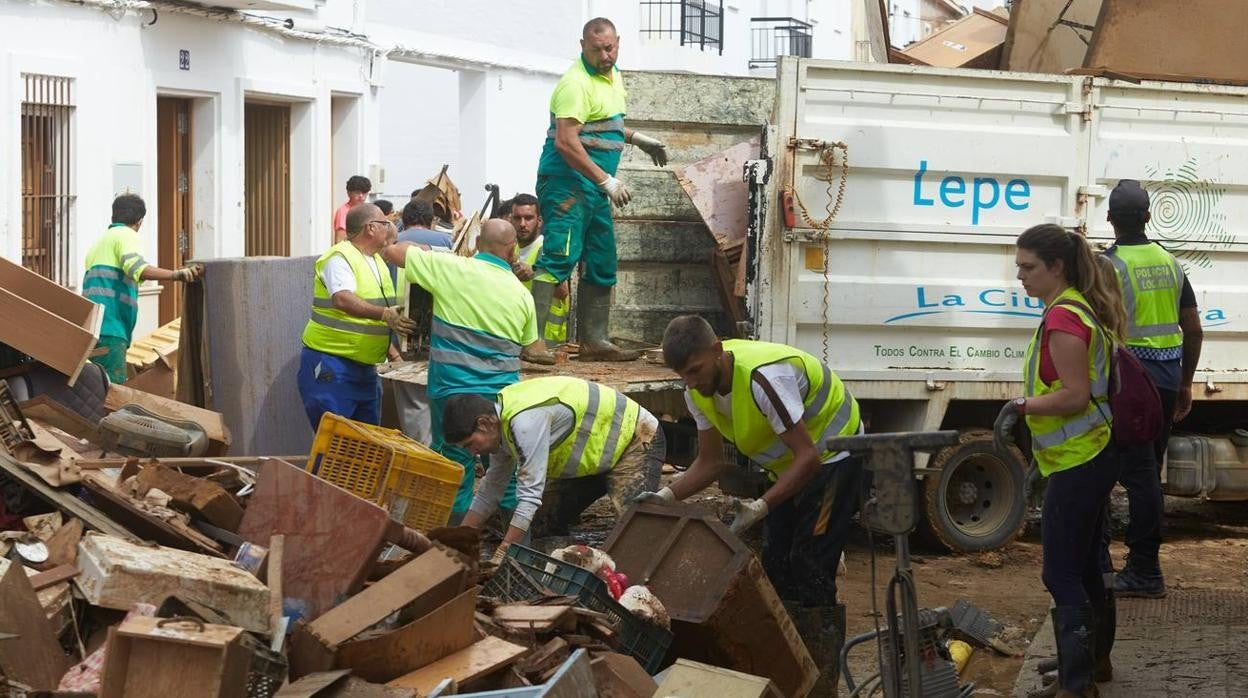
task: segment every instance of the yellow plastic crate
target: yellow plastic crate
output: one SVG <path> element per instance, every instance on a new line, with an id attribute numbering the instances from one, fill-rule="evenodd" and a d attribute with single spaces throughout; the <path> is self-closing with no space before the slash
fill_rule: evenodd
<path id="1" fill-rule="evenodd" d="M 399 431 L 375 426 L 327 413 L 321 419 L 305 469 L 323 479 L 387 509 L 393 518 L 412 528 L 424 530 L 444 525 L 448 522 L 464 469 Z"/>

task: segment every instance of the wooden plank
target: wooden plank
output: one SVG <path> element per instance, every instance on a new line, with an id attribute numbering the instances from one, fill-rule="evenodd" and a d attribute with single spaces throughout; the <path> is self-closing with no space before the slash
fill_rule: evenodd
<path id="1" fill-rule="evenodd" d="M 591 662 L 595 682 L 600 698 L 652 698 L 658 689 L 658 685 L 633 657 L 611 652 L 594 657 Z"/>
<path id="2" fill-rule="evenodd" d="M 570 631 L 575 629 L 576 617 L 570 606 L 543 606 L 507 605 L 496 608 L 492 615 L 494 621 L 514 629 L 538 632 L 549 632 L 557 629 Z"/>
<path id="3" fill-rule="evenodd" d="M 138 493 L 145 494 L 149 488 L 156 488 L 168 494 L 172 499 L 170 506 L 175 509 L 193 514 L 213 525 L 233 532 L 237 530 L 243 516 L 243 508 L 233 496 L 217 483 L 177 472 L 156 461 L 143 466 L 137 476 Z"/>
<path id="4" fill-rule="evenodd" d="M 484 676 L 509 664 L 525 654 L 528 649 L 495 637 L 487 637 L 466 648 L 424 667 L 389 682 L 387 686 L 414 689 L 423 694 L 430 692 L 444 679 L 451 678 L 461 685 Z"/>
<path id="5" fill-rule="evenodd" d="M 84 533 L 84 525 L 80 519 L 72 518 L 55 531 L 46 543 L 49 553 L 48 560 L 46 564 L 48 569 L 66 564 L 73 564 L 77 557 L 77 546 Z"/>
<path id="6" fill-rule="evenodd" d="M 0 288 L 0 341 L 34 358 L 68 377 L 68 384 L 72 386 L 97 341 L 97 335 L 82 327 L 67 321 L 4 288 Z"/>
<path id="7" fill-rule="evenodd" d="M 429 664 L 471 645 L 476 639 L 473 632 L 473 620 L 478 589 L 474 587 L 430 613 L 381 636 L 344 643 L 338 651 L 337 666 L 351 669 L 355 675 L 370 681 L 385 682 Z"/>
<path id="8" fill-rule="evenodd" d="M 387 511 L 282 460 L 269 458 L 261 463 L 256 485 L 237 531 L 242 538 L 257 545 L 267 546 L 272 535 L 285 534 L 285 552 L 283 562 L 284 596 L 300 599 L 309 605 L 307 618 L 318 618 L 343 598 L 361 591 L 392 524 Z"/>
<path id="9" fill-rule="evenodd" d="M 36 689 L 47 690 L 55 689 L 60 679 L 69 668 L 70 662 L 61 649 L 54 632 L 22 565 L 12 563 L 0 581 L 0 632 L 18 636 L 10 639 L 0 639 L 0 674 Z"/>
<path id="10" fill-rule="evenodd" d="M 284 686 L 274 694 L 274 698 L 312 698 L 318 695 L 324 690 L 350 674 L 350 670 L 337 670 L 333 671 L 316 672 Z"/>
<path id="11" fill-rule="evenodd" d="M 250 655 L 240 644 L 241 627 L 171 622 L 167 619 L 140 616 L 128 619 L 109 631 L 108 647 L 101 679 L 100 698 L 185 695 L 218 698 L 241 698 L 245 696 Z"/>
<path id="12" fill-rule="evenodd" d="M 769 679 L 679 658 L 667 672 L 655 695 L 660 696 L 679 696 L 683 698 L 783 698 L 783 695 Z"/>
<path id="13" fill-rule="evenodd" d="M 121 536 L 127 538 L 137 537 L 170 547 L 197 552 L 220 558 L 226 557 L 222 546 L 214 540 L 179 521 L 162 519 L 143 511 L 129 496 L 114 489 L 110 478 L 95 472 L 86 472 L 82 483 L 92 495 L 92 501 L 112 519 L 120 522 L 135 533 Z"/>
<path id="14" fill-rule="evenodd" d="M 53 426 L 73 436 L 98 443 L 98 432 L 96 425 L 61 403 L 45 395 L 39 395 L 18 405 L 25 416 L 29 419 L 38 421 L 47 426 Z"/>
<path id="15" fill-rule="evenodd" d="M 6 453 L 0 452 L 0 469 L 24 486 L 64 512 L 80 518 L 92 529 L 111 535 L 126 538 L 134 537 L 130 531 L 116 523 L 96 508 L 69 494 L 50 487 L 39 478 L 15 461 Z"/>
<path id="16" fill-rule="evenodd" d="M 148 393 L 120 384 L 110 384 L 104 403 L 105 409 L 112 412 L 127 404 L 137 404 L 160 416 L 178 420 L 188 420 L 202 426 L 210 442 L 208 456 L 224 455 L 228 449 L 231 439 L 223 417 L 220 413 Z"/>
<path id="17" fill-rule="evenodd" d="M 285 535 L 281 534 L 271 535 L 268 551 L 268 562 L 266 576 L 266 582 L 270 590 L 269 612 L 270 618 L 270 626 L 275 634 L 282 628 L 281 621 L 284 616 L 283 606 L 284 590 L 282 571 L 283 567 Z"/>
<path id="18" fill-rule="evenodd" d="M 0 287 L 40 307 L 67 322 L 83 327 L 88 327 L 94 309 L 99 306 L 92 301 L 8 259 L 0 258 Z"/>
<path id="19" fill-rule="evenodd" d="M 79 574 L 77 566 L 73 564 L 64 564 L 29 577 L 30 584 L 36 592 L 54 585 L 71 579 Z"/>

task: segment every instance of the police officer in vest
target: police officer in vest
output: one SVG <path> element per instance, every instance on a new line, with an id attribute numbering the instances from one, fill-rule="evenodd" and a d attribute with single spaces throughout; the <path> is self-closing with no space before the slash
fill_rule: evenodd
<path id="1" fill-rule="evenodd" d="M 684 379 L 686 404 L 698 427 L 698 454 L 687 472 L 668 487 L 644 495 L 638 500 L 666 504 L 685 499 L 716 481 L 724 468 L 723 445 L 725 439 L 766 471 L 773 484 L 761 497 L 747 504 L 736 503 L 732 531 L 740 534 L 761 520 L 764 525 L 763 565 L 794 620 L 822 675 L 811 695 L 834 696 L 838 673 L 838 653 L 844 639 L 845 607 L 837 603 L 836 573 L 852 517 L 859 507 L 864 467 L 860 456 L 828 451 L 824 444 L 830 437 L 862 433 L 858 405 L 837 376 L 814 356 L 786 345 L 742 340 L 719 340 L 706 320 L 689 314 L 672 320 L 666 328 L 662 346 L 665 362 Z"/>
<path id="2" fill-rule="evenodd" d="M 535 537 L 564 533 L 586 508 L 603 495 L 608 496 L 618 516 L 639 493 L 657 488 L 666 451 L 664 436 L 656 418 L 631 399 L 606 386 L 573 377 L 555 376 L 528 379 L 501 389 L 495 402 L 478 395 L 456 395 L 448 400 L 442 424 L 446 439 L 475 455 L 492 454 L 490 465 L 463 524 L 479 528 L 493 513 L 512 473 L 516 473 L 518 504 L 494 560 L 500 560 L 509 544 L 524 540 L 528 533 Z"/>
<path id="3" fill-rule="evenodd" d="M 484 222 L 477 243 L 478 253 L 470 258 L 452 254 L 430 252 L 427 246 L 401 242 L 385 249 L 384 260 L 402 269 L 409 282 L 420 285 L 433 296 L 433 304 L 428 381 L 433 437 L 430 447 L 465 467 L 465 475 L 451 514 L 454 522 L 464 515 L 471 503 L 475 476 L 475 456 L 446 439 L 442 432 L 442 415 L 449 397 L 459 394 L 476 394 L 492 401 L 499 390 L 520 380 L 521 357 L 537 362 L 554 363 L 534 350 L 543 349 L 538 339 L 533 299 L 511 270 L 515 257 L 515 231 L 510 223 L 500 218 Z"/>
<path id="4" fill-rule="evenodd" d="M 576 295 L 579 360 L 625 361 L 637 359 L 638 352 L 620 348 L 608 339 L 611 291 L 616 282 L 617 254 L 611 206 L 624 206 L 631 200 L 626 186 L 616 175 L 626 143 L 637 146 L 659 167 L 668 162 L 664 143 L 625 127 L 626 95 L 622 74 L 616 66 L 620 40 L 612 21 L 599 16 L 584 24 L 581 42 L 582 53 L 558 81 L 549 102 L 550 122 L 539 163 L 537 185 L 541 216 L 545 223 L 545 242 L 536 263 L 532 290 L 542 334 L 557 287 L 567 281 L 580 262 L 584 264 Z"/>
<path id="5" fill-rule="evenodd" d="M 1136 180 L 1121 180 L 1110 194 L 1107 217 L 1115 232 L 1116 243 L 1104 253 L 1115 268 L 1121 286 L 1127 318 L 1127 345 L 1148 371 L 1160 393 L 1165 424 L 1154 445 L 1155 459 L 1141 459 L 1125 463 L 1119 481 L 1128 493 L 1130 518 L 1125 537 L 1129 552 L 1126 565 L 1115 581 L 1115 592 L 1122 596 L 1160 598 L 1167 592 L 1158 560 L 1164 512 L 1159 470 L 1165 458 L 1172 421 L 1181 421 L 1190 411 L 1192 403 L 1192 383 L 1202 347 L 1203 336 L 1195 294 L 1178 261 L 1160 245 L 1147 239 L 1144 228 L 1150 219 L 1148 194 Z"/>
<path id="6" fill-rule="evenodd" d="M 316 261 L 311 315 L 303 334 L 303 347 L 297 381 L 307 415 L 314 430 L 325 412 L 372 424 L 379 424 L 381 385 L 374 365 L 385 360 L 390 346 L 391 331 L 410 334 L 416 325 L 398 311 L 394 287 L 387 269 L 379 253 L 392 241 L 395 234 L 393 225 L 374 204 L 362 203 L 350 209 L 346 217 L 346 239 L 334 245 Z"/>

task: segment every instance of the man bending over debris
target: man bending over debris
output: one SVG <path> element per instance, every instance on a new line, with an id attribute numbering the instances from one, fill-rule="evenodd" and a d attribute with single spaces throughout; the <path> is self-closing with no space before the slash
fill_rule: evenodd
<path id="1" fill-rule="evenodd" d="M 859 456 L 828 451 L 824 445 L 830 437 L 862 433 L 858 404 L 835 374 L 812 355 L 786 345 L 742 340 L 718 340 L 711 326 L 699 316 L 687 315 L 672 319 L 665 332 L 662 346 L 665 362 L 684 379 L 686 403 L 698 426 L 698 453 L 686 474 L 658 492 L 645 492 L 638 500 L 666 505 L 686 498 L 716 481 L 724 467 L 724 438 L 766 471 L 772 484 L 761 497 L 747 504 L 736 501 L 732 532 L 740 534 L 759 521 L 764 521 L 763 564 L 822 674 L 812 695 L 833 695 L 838 673 L 837 654 L 844 639 L 845 607 L 837 604 L 836 573 L 853 514 L 858 510 L 864 463 Z"/>
<path id="2" fill-rule="evenodd" d="M 494 511 L 512 473 L 517 472 L 518 505 L 494 560 L 500 560 L 509 544 L 523 540 L 528 532 L 535 537 L 564 533 L 586 508 L 604 494 L 608 496 L 618 516 L 633 498 L 658 486 L 667 445 L 656 417 L 632 400 L 606 386 L 573 377 L 553 376 L 525 380 L 502 389 L 494 403 L 478 395 L 457 395 L 448 400 L 442 425 L 446 438 L 476 455 L 497 453 L 462 523 L 479 528 Z"/>
<path id="3" fill-rule="evenodd" d="M 302 335 L 303 347 L 297 381 L 307 415 L 315 431 L 325 411 L 370 424 L 379 424 L 381 387 L 375 365 L 385 360 L 390 346 L 390 331 L 409 333 L 415 329 L 415 323 L 399 311 L 391 278 L 379 253 L 394 239 L 394 227 L 377 206 L 365 203 L 351 208 L 345 218 L 346 239 L 334 245 L 316 261 L 311 316 Z"/>
<path id="4" fill-rule="evenodd" d="M 203 272 L 203 265 L 193 265 L 173 270 L 164 269 L 148 263 L 142 255 L 138 232 L 146 215 L 145 203 L 138 195 L 124 194 L 115 198 L 112 204 L 112 223 L 104 234 L 89 251 L 86 258 L 86 271 L 83 281 L 83 296 L 103 306 L 104 311 L 97 348 L 105 348 L 108 353 L 91 358 L 93 362 L 104 368 L 113 383 L 124 383 L 126 379 L 126 353 L 130 345 L 138 311 L 138 284 L 145 280 L 195 282 Z"/>

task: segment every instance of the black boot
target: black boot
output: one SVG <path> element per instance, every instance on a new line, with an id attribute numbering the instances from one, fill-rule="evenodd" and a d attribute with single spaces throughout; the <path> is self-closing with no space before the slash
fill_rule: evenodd
<path id="1" fill-rule="evenodd" d="M 1125 569 L 1117 575 L 1114 590 L 1117 596 L 1136 598 L 1164 598 L 1167 592 L 1162 573 L 1158 561 L 1141 562 L 1130 559 Z"/>
<path id="2" fill-rule="evenodd" d="M 1104 574 L 1105 589 L 1103 599 L 1093 599 L 1094 629 L 1093 647 L 1094 661 L 1094 680 L 1099 683 L 1109 682 L 1113 680 L 1113 672 L 1111 656 L 1116 637 L 1116 607 L 1115 576 L 1113 572 Z"/>
<path id="3" fill-rule="evenodd" d="M 846 610 L 844 605 L 816 607 L 803 607 L 793 602 L 784 602 L 791 617 L 819 672 L 819 677 L 809 695 L 832 698 L 836 698 L 839 679 L 839 654 L 845 640 Z"/>
<path id="4" fill-rule="evenodd" d="M 1099 696 L 1093 677 L 1093 613 L 1091 605 L 1059 606 L 1051 610 L 1059 663 L 1058 669 L 1057 696 L 1071 695 L 1086 698 Z"/>

